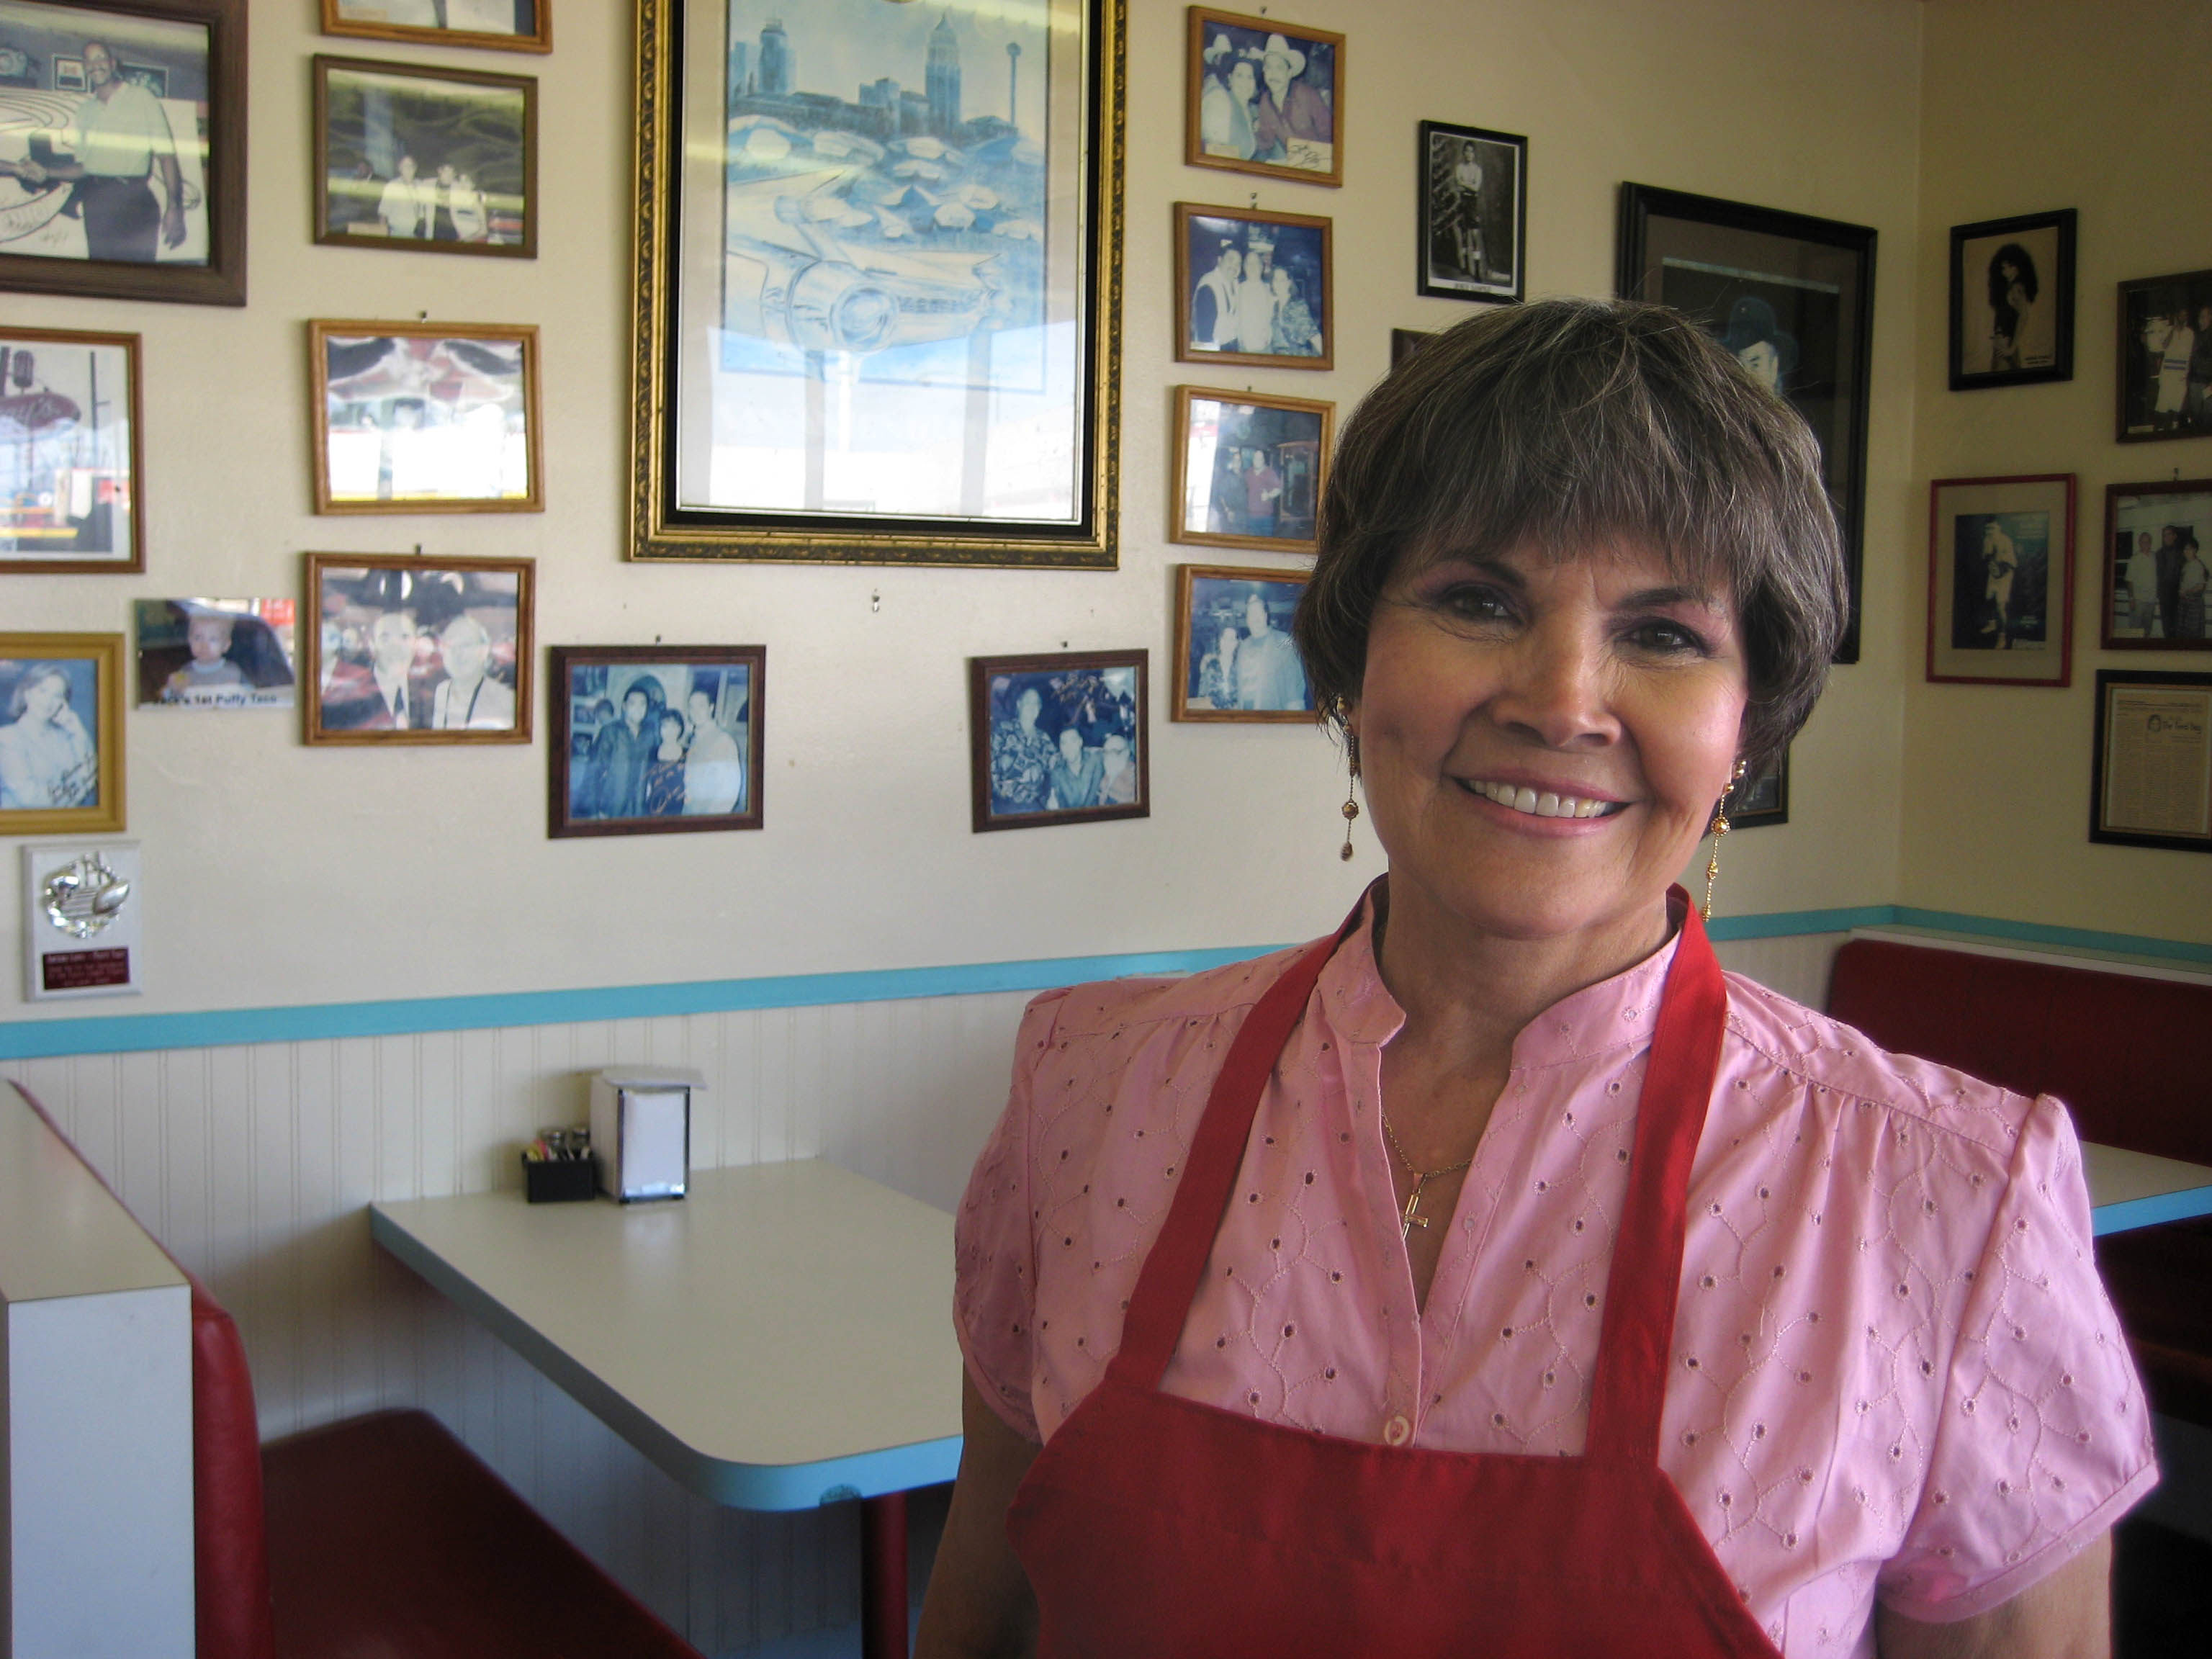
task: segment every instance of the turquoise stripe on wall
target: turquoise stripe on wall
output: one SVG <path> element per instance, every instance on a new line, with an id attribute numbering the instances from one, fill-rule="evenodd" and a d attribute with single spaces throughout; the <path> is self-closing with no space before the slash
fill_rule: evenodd
<path id="1" fill-rule="evenodd" d="M 1204 970 L 1281 947 L 1258 945 L 654 985 L 196 1012 L 88 1017 L 0 1022 L 0 1060 L 586 1022 L 1006 992 L 1034 992 L 1091 980 Z M 1717 918 L 1709 931 L 1717 943 L 1840 932 L 1866 926 L 1910 925 L 2023 943 L 2069 945 L 2212 963 L 2212 946 L 1885 905 Z"/>

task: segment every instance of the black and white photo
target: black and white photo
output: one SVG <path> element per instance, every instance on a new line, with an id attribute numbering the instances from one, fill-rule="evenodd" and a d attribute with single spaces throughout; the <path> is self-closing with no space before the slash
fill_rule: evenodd
<path id="1" fill-rule="evenodd" d="M 2124 282 L 2119 286 L 2118 440 L 2128 443 L 2212 435 L 2212 270 Z"/>
<path id="2" fill-rule="evenodd" d="M 1926 676 L 1931 681 L 2063 687 L 2070 683 L 2075 479 L 2069 473 L 1935 480 L 1931 486 L 1929 614 Z"/>
<path id="3" fill-rule="evenodd" d="M 537 361 L 538 333 L 534 325 L 450 325 L 317 320 L 309 324 L 313 375 L 316 511 L 326 514 L 538 512 L 544 506 Z"/>
<path id="4" fill-rule="evenodd" d="M 557 837 L 762 828 L 764 647 L 556 647 L 552 654 L 555 720 L 549 834 Z"/>
<path id="5" fill-rule="evenodd" d="M 2073 374 L 2076 211 L 2069 210 L 1953 227 L 1950 234 L 1949 385 L 1953 391 L 2071 380 Z"/>
<path id="6" fill-rule="evenodd" d="M 969 659 L 971 828 L 979 832 L 1150 815 L 1147 702 L 1148 653 L 1141 650 Z"/>
<path id="7" fill-rule="evenodd" d="M 1290 553 L 1313 552 L 1320 494 L 1331 441 L 1334 405 L 1324 402 L 1182 386 L 1176 389 L 1175 482 L 1171 541 L 1252 548 Z"/>
<path id="8" fill-rule="evenodd" d="M 1524 137 L 1425 120 L 1419 127 L 1419 246 L 1418 291 L 1424 295 L 1498 301 L 1519 301 L 1524 295 L 1522 254 L 1526 220 L 1525 176 L 1528 141 Z"/>
<path id="9" fill-rule="evenodd" d="M 1175 720 L 1310 723 L 1314 715 L 1312 694 L 1290 630 L 1308 578 L 1304 573 L 1263 568 L 1184 565 L 1179 568 L 1176 627 L 1178 677 L 1170 716 Z"/>
<path id="10" fill-rule="evenodd" d="M 532 651 L 534 565 L 528 560 L 311 554 L 307 556 L 308 600 L 314 624 L 302 641 L 307 741 L 312 744 L 423 744 L 527 743 L 532 732 Z"/>
<path id="11" fill-rule="evenodd" d="M 1326 218 L 1178 203 L 1176 206 L 1177 295 L 1177 359 L 1187 362 L 1226 362 L 1318 369 L 1333 368 L 1331 222 Z"/>
<path id="12" fill-rule="evenodd" d="M 204 710 L 295 707 L 296 602 L 289 599 L 243 599 L 188 598 L 134 601 L 137 629 L 137 707 Z"/>
<path id="13" fill-rule="evenodd" d="M 2111 485 L 2106 491 L 2104 647 L 2110 649 L 2212 651 L 2212 635 L 2207 635 L 2208 568 L 2212 567 L 2212 477 Z"/>
<path id="14" fill-rule="evenodd" d="M 0 836 L 110 830 L 124 829 L 124 640 L 120 635 L 0 634 Z"/>
<path id="15" fill-rule="evenodd" d="M 1188 12 L 1185 163 L 1334 186 L 1342 183 L 1342 129 L 1346 52 L 1344 36 L 1269 19 L 1191 6 Z"/>
<path id="16" fill-rule="evenodd" d="M 144 568 L 139 336 L 0 328 L 0 574 L 139 571 Z"/>
<path id="17" fill-rule="evenodd" d="M 411 252 L 534 258 L 536 251 L 536 81 L 531 78 L 320 56 L 315 58 L 316 234 L 319 242 Z"/>

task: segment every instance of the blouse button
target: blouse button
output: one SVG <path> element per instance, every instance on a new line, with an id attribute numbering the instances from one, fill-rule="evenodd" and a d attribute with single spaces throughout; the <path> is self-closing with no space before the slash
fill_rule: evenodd
<path id="1" fill-rule="evenodd" d="M 1384 1443 L 1392 1447 L 1402 1446 L 1410 1439 L 1412 1432 L 1410 1422 L 1404 1414 L 1394 1414 L 1385 1424 L 1383 1431 Z"/>

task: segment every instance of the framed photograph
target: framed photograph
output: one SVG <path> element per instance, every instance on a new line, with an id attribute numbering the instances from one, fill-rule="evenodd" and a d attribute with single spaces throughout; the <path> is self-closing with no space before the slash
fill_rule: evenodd
<path id="1" fill-rule="evenodd" d="M 1389 368 L 1394 370 L 1408 360 L 1430 339 L 1434 337 L 1434 331 L 1393 328 L 1390 331 Z"/>
<path id="2" fill-rule="evenodd" d="M 2212 270 L 2122 282 L 2118 289 L 2117 440 L 2124 443 L 2212 435 Z"/>
<path id="3" fill-rule="evenodd" d="M 1289 179 L 1329 186 L 1341 185 L 1346 50 L 1343 35 L 1193 5 L 1188 9 L 1188 30 L 1185 162 L 1188 165 Z"/>
<path id="4" fill-rule="evenodd" d="M 143 571 L 143 454 L 138 335 L 0 327 L 0 574 L 131 573 Z"/>
<path id="5" fill-rule="evenodd" d="M 327 34 L 425 44 L 540 52 L 551 51 L 551 0 L 322 0 L 322 30 Z"/>
<path id="6" fill-rule="evenodd" d="M 1931 485 L 1926 678 L 1931 681 L 2063 687 L 2070 684 L 2075 559 L 2075 478 L 2067 474 L 1936 480 Z"/>
<path id="7" fill-rule="evenodd" d="M 195 708 L 294 708 L 296 603 L 291 599 L 236 599 L 188 598 L 134 601 L 137 630 L 137 706 Z"/>
<path id="8" fill-rule="evenodd" d="M 1332 222 L 1327 218 L 1177 203 L 1176 208 L 1177 361 L 1237 363 L 1324 370 L 1334 368 Z"/>
<path id="9" fill-rule="evenodd" d="M 327 514 L 543 511 L 544 495 L 536 326 L 315 320 L 309 324 L 314 426 L 315 511 Z"/>
<path id="10" fill-rule="evenodd" d="M 1308 574 L 1267 568 L 1179 565 L 1175 635 L 1179 670 L 1170 712 L 1173 720 L 1312 724 L 1315 714 L 1312 696 L 1290 630 Z"/>
<path id="11" fill-rule="evenodd" d="M 2212 648 L 2207 629 L 2207 573 L 2212 556 L 2212 478 L 2115 484 L 2106 488 L 2103 647 L 2124 650 L 2202 651 Z"/>
<path id="12" fill-rule="evenodd" d="M 422 744 L 528 743 L 532 735 L 534 563 L 529 560 L 310 553 L 307 557 L 307 592 L 317 624 L 304 632 L 304 678 L 313 692 L 301 698 L 308 744 Z"/>
<path id="13" fill-rule="evenodd" d="M 2097 672 L 2090 840 L 2094 842 L 2212 853 L 2212 673 L 2101 670 Z"/>
<path id="14" fill-rule="evenodd" d="M 1953 227 L 1950 233 L 1948 385 L 1953 391 L 2071 380 L 2074 374 L 2075 210 L 2068 210 Z"/>
<path id="15" fill-rule="evenodd" d="M 722 0 L 638 0 L 637 271 L 630 409 L 633 558 L 1113 568 L 1118 556 L 1122 82 L 1121 7 L 1107 0 L 957 0 L 929 6 L 824 0 L 800 8 Z"/>
<path id="16" fill-rule="evenodd" d="M 1327 402 L 1187 386 L 1176 387 L 1175 479 L 1170 541 L 1310 554 L 1316 551 L 1317 509 L 1332 439 L 1334 405 Z"/>
<path id="17" fill-rule="evenodd" d="M 1789 752 L 1787 748 L 1774 763 L 1736 784 L 1728 795 L 1727 813 L 1732 831 L 1784 824 L 1789 822 Z"/>
<path id="18" fill-rule="evenodd" d="M 1149 816 L 1148 653 L 1137 650 L 969 659 L 973 831 L 980 832 Z"/>
<path id="19" fill-rule="evenodd" d="M 120 634 L 0 634 L 0 836 L 120 831 L 125 829 L 124 638 Z"/>
<path id="20" fill-rule="evenodd" d="M 325 245 L 371 246 L 405 252 L 534 258 L 537 252 L 537 82 L 531 78 L 317 55 L 314 65 L 315 240 Z"/>
<path id="21" fill-rule="evenodd" d="M 1524 297 L 1523 249 L 1526 227 L 1526 137 L 1424 120 L 1419 126 L 1419 246 L 1417 257 L 1418 289 L 1424 295 L 1492 301 L 1518 301 Z"/>
<path id="22" fill-rule="evenodd" d="M 1660 301 L 1694 315 L 1759 380 L 1803 414 L 1820 445 L 1824 478 L 1840 523 L 1848 569 L 1851 607 L 1835 660 L 1852 664 L 1859 659 L 1869 396 L 1876 234 L 1873 228 L 1629 183 L 1620 187 L 1616 284 L 1620 296 Z"/>
<path id="23" fill-rule="evenodd" d="M 246 0 L 0 0 L 0 286 L 16 290 L 110 298 L 243 306 L 246 301 Z"/>
<path id="24" fill-rule="evenodd" d="M 639 647 L 556 647 L 550 654 L 553 680 L 549 836 L 556 837 L 759 829 L 763 825 L 764 646 Z"/>

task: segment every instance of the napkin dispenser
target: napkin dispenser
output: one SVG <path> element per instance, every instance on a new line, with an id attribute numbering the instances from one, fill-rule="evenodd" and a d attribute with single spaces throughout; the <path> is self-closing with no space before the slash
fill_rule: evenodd
<path id="1" fill-rule="evenodd" d="M 596 1074 L 591 1082 L 590 1138 L 596 1157 L 599 1190 L 622 1203 L 684 1198 L 687 1188 L 690 1122 L 693 1095 L 704 1091 L 703 1075 L 690 1068 L 614 1067 Z"/>

